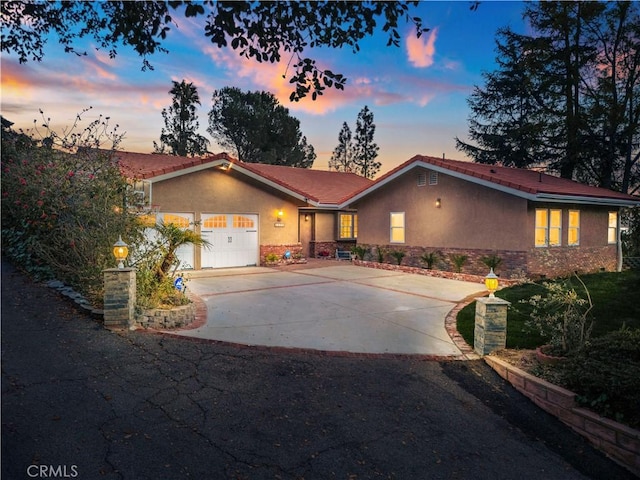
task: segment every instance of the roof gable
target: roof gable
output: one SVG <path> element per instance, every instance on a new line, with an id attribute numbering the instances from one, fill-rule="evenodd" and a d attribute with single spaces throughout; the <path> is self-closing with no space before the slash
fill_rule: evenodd
<path id="1" fill-rule="evenodd" d="M 531 170 L 453 160 L 417 155 L 379 178 L 374 184 L 355 193 L 347 202 L 350 203 L 360 199 L 396 178 L 417 167 L 421 167 L 433 170 L 514 195 L 536 201 L 583 203 L 618 206 L 630 206 L 640 204 L 640 198 L 606 189 L 590 186 L 566 179 Z"/>
<path id="2" fill-rule="evenodd" d="M 262 183 L 315 206 L 336 207 L 355 193 L 373 184 L 373 180 L 351 173 L 326 171 L 292 167 L 241 162 L 224 153 L 217 154 L 204 157 L 190 158 L 170 155 L 134 153 L 130 152 L 116 152 L 123 174 L 129 177 L 155 182 L 205 169 L 227 166 Z"/>

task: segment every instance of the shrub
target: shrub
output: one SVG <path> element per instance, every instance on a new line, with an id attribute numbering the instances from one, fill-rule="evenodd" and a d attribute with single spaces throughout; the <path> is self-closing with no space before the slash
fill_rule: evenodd
<path id="1" fill-rule="evenodd" d="M 483 264 L 487 266 L 487 268 L 492 269 L 495 271 L 499 266 L 502 262 L 502 258 L 501 258 L 495 254 L 485 256 L 481 257 L 481 260 Z"/>
<path id="2" fill-rule="evenodd" d="M 390 256 L 394 257 L 397 263 L 397 265 L 401 265 L 403 259 L 406 255 L 407 254 L 403 251 L 393 251 L 389 253 L 392 255 Z"/>
<path id="3" fill-rule="evenodd" d="M 378 246 L 376 250 L 377 252 L 377 259 L 378 263 L 383 263 L 386 252 L 387 251 L 383 248 L 379 246 Z"/>
<path id="4" fill-rule="evenodd" d="M 364 256 L 368 253 L 368 249 L 365 247 L 356 245 L 351 248 L 351 253 L 355 254 L 359 260 L 364 260 Z"/>
<path id="5" fill-rule="evenodd" d="M 467 255 L 461 254 L 451 254 L 450 257 L 451 262 L 454 264 L 454 271 L 457 273 L 461 273 L 462 269 L 463 266 L 467 263 L 468 257 Z"/>
<path id="6" fill-rule="evenodd" d="M 265 255 L 265 262 L 268 263 L 276 263 L 280 258 L 277 254 L 273 253 L 269 253 Z"/>
<path id="7" fill-rule="evenodd" d="M 564 355 L 579 350 L 588 340 L 594 323 L 590 318 L 589 314 L 593 306 L 588 289 L 581 279 L 576 275 L 586 294 L 586 298 L 582 298 L 575 289 L 570 287 L 567 282 L 544 282 L 545 294 L 535 295 L 521 302 L 527 303 L 533 307 L 530 318 L 526 323 L 528 327 L 538 331 L 542 335 L 549 338 L 549 343 L 555 353 Z"/>
<path id="8" fill-rule="evenodd" d="M 427 269 L 432 269 L 435 263 L 440 259 L 441 255 L 442 254 L 438 251 L 434 251 L 430 252 L 425 252 L 420 258 L 420 259 L 427 267 Z"/>
<path id="9" fill-rule="evenodd" d="M 625 327 L 589 341 L 570 358 L 562 373 L 566 386 L 578 394 L 578 402 L 602 415 L 625 423 L 634 428 L 640 427 L 640 360 L 640 329 L 631 329 Z"/>

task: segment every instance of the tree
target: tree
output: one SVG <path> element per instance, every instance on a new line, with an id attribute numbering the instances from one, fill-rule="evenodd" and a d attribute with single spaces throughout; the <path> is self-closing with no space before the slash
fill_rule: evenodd
<path id="1" fill-rule="evenodd" d="M 179 83 L 173 80 L 173 87 L 169 92 L 173 97 L 172 106 L 162 110 L 165 126 L 161 131 L 160 146 L 154 142 L 155 153 L 164 153 L 165 146 L 169 148 L 172 155 L 185 156 L 193 156 L 206 154 L 209 142 L 205 137 L 197 133 L 199 126 L 196 114 L 196 105 L 201 105 L 197 89 L 193 84 L 183 80 Z"/>
<path id="2" fill-rule="evenodd" d="M 469 100 L 471 111 L 469 136 L 474 143 L 466 143 L 456 138 L 457 148 L 469 154 L 475 161 L 524 167 L 537 166 L 583 182 L 631 193 L 640 189 L 640 28 L 640 7 L 634 2 L 544 2 L 528 4 L 524 16 L 530 21 L 533 35 L 518 35 L 508 29 L 499 31 L 497 71 L 484 74 L 485 87 L 476 87 Z"/>
<path id="3" fill-rule="evenodd" d="M 284 57 L 293 73 L 284 72 L 295 87 L 290 99 L 297 101 L 311 92 L 313 100 L 327 88 L 343 89 L 347 79 L 343 75 L 317 66 L 316 61 L 303 55 L 305 50 L 317 47 L 350 48 L 355 54 L 360 48 L 360 41 L 371 36 L 379 28 L 388 35 L 387 46 L 399 46 L 401 36 L 398 30 L 400 20 L 414 25 L 418 37 L 425 31 L 420 18 L 410 15 L 410 11 L 419 2 L 335 2 L 331 1 L 257 2 L 214 1 L 201 3 L 178 1 L 135 2 L 119 1 L 95 2 L 91 1 L 53 2 L 8 1 L 0 3 L 2 27 L 1 51 L 17 54 L 21 64 L 30 60 L 41 61 L 44 56 L 44 48 L 49 36 L 55 35 L 66 51 L 85 56 L 80 40 L 87 38 L 100 48 L 108 50 L 111 57 L 117 56 L 116 46 L 122 45 L 133 48 L 143 59 L 143 69 L 152 68 L 147 57 L 157 52 L 168 52 L 162 43 L 175 25 L 172 14 L 189 18 L 207 15 L 203 34 L 218 48 L 232 48 L 241 56 L 260 62 L 278 63 Z"/>
<path id="4" fill-rule="evenodd" d="M 330 170 L 334 169 L 335 171 L 351 172 L 355 169 L 354 158 L 354 149 L 352 141 L 352 134 L 348 125 L 345 121 L 338 136 L 338 145 L 334 150 L 328 164 Z"/>
<path id="5" fill-rule="evenodd" d="M 379 172 L 382 163 L 375 160 L 378 154 L 379 149 L 378 145 L 374 142 L 375 125 L 373 122 L 374 117 L 372 112 L 366 106 L 358 113 L 354 142 L 354 154 L 353 161 L 355 165 L 355 172 L 367 178 L 373 178 Z"/>
<path id="6" fill-rule="evenodd" d="M 213 92 L 211 111 L 209 113 L 209 126 L 207 130 L 222 147 L 234 151 L 240 160 L 250 163 L 262 163 L 307 168 L 311 167 L 316 157 L 314 150 L 300 131 L 300 121 L 289 115 L 289 110 L 279 104 L 274 95 L 268 92 L 243 92 L 235 87 L 226 87 Z"/>

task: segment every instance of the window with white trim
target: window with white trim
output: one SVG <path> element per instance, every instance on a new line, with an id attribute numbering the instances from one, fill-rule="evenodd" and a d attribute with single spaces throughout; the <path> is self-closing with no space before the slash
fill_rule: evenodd
<path id="1" fill-rule="evenodd" d="M 572 246 L 576 246 L 580 244 L 580 210 L 569 210 L 568 223 L 568 230 L 567 245 Z"/>
<path id="2" fill-rule="evenodd" d="M 618 212 L 609 212 L 608 219 L 608 243 L 613 244 L 617 243 L 618 231 Z"/>
<path id="3" fill-rule="evenodd" d="M 390 243 L 405 243 L 405 212 L 390 212 Z"/>
<path id="4" fill-rule="evenodd" d="M 430 172 L 429 181 L 429 185 L 437 185 L 438 183 L 438 172 L 432 171 Z"/>
<path id="5" fill-rule="evenodd" d="M 557 246 L 561 245 L 562 219 L 562 210 L 556 209 L 536 209 L 535 214 L 535 247 Z"/>
<path id="6" fill-rule="evenodd" d="M 417 178 L 417 186 L 419 187 L 426 186 L 427 184 L 427 176 L 426 172 L 419 172 Z"/>
<path id="7" fill-rule="evenodd" d="M 339 213 L 338 218 L 338 225 L 339 239 L 347 240 L 350 239 L 357 239 L 358 218 L 356 213 Z"/>

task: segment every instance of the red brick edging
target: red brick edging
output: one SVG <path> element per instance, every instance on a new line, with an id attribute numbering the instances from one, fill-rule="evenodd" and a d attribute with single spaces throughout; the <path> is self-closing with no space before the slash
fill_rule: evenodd
<path id="1" fill-rule="evenodd" d="M 636 475 L 640 476 L 640 431 L 631 428 L 609 419 L 600 416 L 588 410 L 578 407 L 575 401 L 576 394 L 568 390 L 531 375 L 516 367 L 494 356 L 489 355 L 484 357 L 485 362 L 495 370 L 499 375 L 510 383 L 520 392 L 526 396 L 544 410 L 560 419 L 564 423 L 591 442 L 597 448 L 602 451 L 615 461 L 628 469 Z"/>

